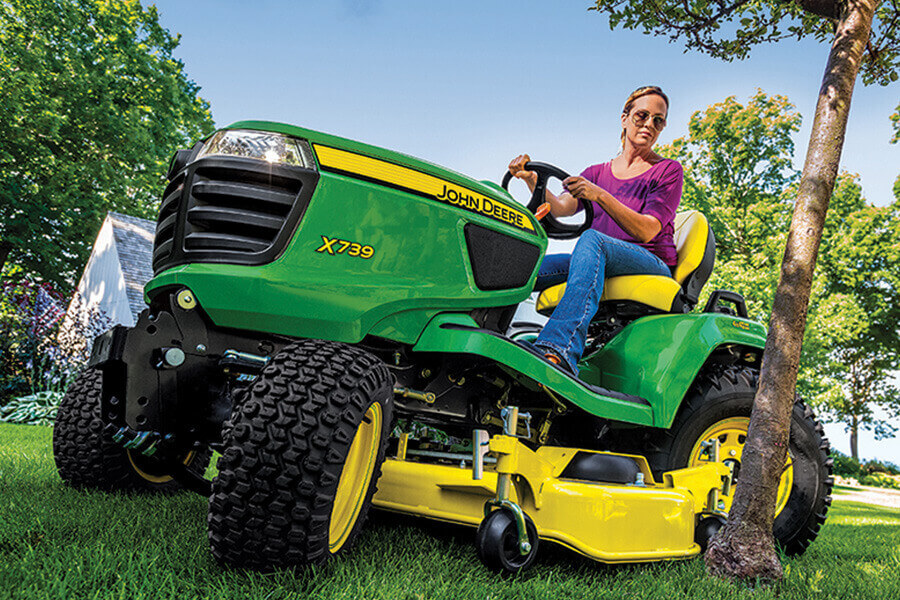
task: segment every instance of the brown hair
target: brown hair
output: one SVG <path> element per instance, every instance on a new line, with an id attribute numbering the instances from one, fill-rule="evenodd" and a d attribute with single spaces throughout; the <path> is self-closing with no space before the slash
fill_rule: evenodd
<path id="1" fill-rule="evenodd" d="M 623 108 L 623 114 L 626 115 L 630 112 L 636 100 L 644 96 L 651 95 L 658 95 L 664 100 L 667 112 L 669 108 L 669 99 L 659 86 L 643 86 L 633 91 L 628 97 Z M 625 136 L 625 132 L 624 128 L 620 137 L 624 147 Z"/>

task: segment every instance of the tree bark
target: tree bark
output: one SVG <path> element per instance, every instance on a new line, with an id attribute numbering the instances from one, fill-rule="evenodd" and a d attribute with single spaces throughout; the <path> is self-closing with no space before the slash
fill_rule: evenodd
<path id="1" fill-rule="evenodd" d="M 813 274 L 826 213 L 838 170 L 853 88 L 870 32 L 877 0 L 848 0 L 838 25 L 821 86 L 807 155 L 783 260 L 780 279 L 773 304 L 758 391 L 755 398 L 747 439 L 742 455 L 740 479 L 726 524 L 712 540 L 705 555 L 709 574 L 730 579 L 769 582 L 782 579 L 783 571 L 774 547 L 773 528 L 776 494 L 786 455 L 799 361 Z"/>
<path id="2" fill-rule="evenodd" d="M 853 415 L 851 420 L 850 439 L 850 443 L 851 457 L 855 460 L 859 461 L 858 448 L 858 419 L 856 415 Z"/>

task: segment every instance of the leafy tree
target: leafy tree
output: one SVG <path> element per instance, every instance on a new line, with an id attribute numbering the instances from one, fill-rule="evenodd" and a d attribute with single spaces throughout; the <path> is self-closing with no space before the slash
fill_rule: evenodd
<path id="1" fill-rule="evenodd" d="M 185 76 L 182 63 L 172 57 L 179 40 L 160 25 L 155 7 L 143 8 L 138 0 L 0 0 L 0 269 L 8 260 L 47 280 L 70 283 L 87 258 L 94 237 L 108 209 L 146 217 L 152 215 L 162 187 L 165 170 L 174 149 L 209 132 L 213 126 L 207 102 L 198 96 L 199 88 Z"/>
<path id="2" fill-rule="evenodd" d="M 858 460 L 858 437 L 860 428 L 873 430 L 877 439 L 893 436 L 896 430 L 888 420 L 878 418 L 874 409 L 879 406 L 891 417 L 900 417 L 900 388 L 892 377 L 900 364 L 900 289 L 900 249 L 897 244 L 897 234 L 900 230 L 900 198 L 889 206 L 881 207 L 867 205 L 855 180 L 843 175 L 833 195 L 823 238 L 820 262 L 822 287 L 811 328 L 823 347 L 814 369 L 825 389 L 821 407 L 850 430 L 851 456 Z"/>
<path id="3" fill-rule="evenodd" d="M 619 25 L 684 41 L 687 46 L 727 60 L 746 57 L 751 46 L 787 38 L 813 37 L 822 40 L 834 37 L 818 100 L 812 131 L 773 306 L 760 381 L 743 456 L 742 485 L 737 488 L 726 526 L 712 539 L 705 559 L 710 573 L 734 579 L 777 580 L 784 574 L 773 545 L 772 527 L 780 467 L 785 462 L 791 412 L 815 264 L 830 196 L 835 184 L 854 84 L 861 69 L 864 82 L 886 84 L 896 79 L 900 58 L 900 36 L 896 33 L 900 9 L 894 1 L 866 0 L 759 0 L 699 0 L 691 2 L 660 0 L 650 3 L 596 0 L 594 8 L 608 13 L 611 27 Z"/>
<path id="4" fill-rule="evenodd" d="M 895 413 L 900 406 L 900 392 L 892 381 L 891 370 L 897 367 L 900 329 L 898 272 L 900 265 L 889 238 L 899 216 L 897 208 L 867 206 L 856 178 L 846 173 L 839 175 L 826 220 L 820 252 L 820 268 L 815 276 L 797 386 L 802 396 L 851 430 L 851 454 L 858 459 L 857 442 L 859 427 L 873 429 L 880 438 L 894 434 L 889 422 L 876 418 L 876 405 Z M 771 311 L 780 267 L 775 257 L 783 253 L 798 175 L 791 165 L 794 147 L 791 135 L 799 129 L 801 117 L 785 97 L 769 97 L 760 90 L 744 105 L 732 96 L 692 115 L 687 134 L 661 151 L 681 162 L 685 169 L 684 208 L 696 208 L 708 216 L 717 235 L 717 264 L 706 290 L 731 289 L 745 296 L 751 317 L 759 319 Z"/>
<path id="5" fill-rule="evenodd" d="M 707 216 L 716 235 L 716 267 L 707 285 L 706 290 L 727 288 L 741 293 L 746 299 L 751 317 L 761 319 L 769 312 L 777 283 L 778 261 L 774 258 L 783 252 L 791 206 L 783 196 L 784 190 L 797 180 L 798 175 L 792 166 L 794 144 L 791 135 L 799 130 L 801 118 L 786 97 L 767 95 L 760 90 L 744 105 L 733 96 L 693 114 L 689 122 L 687 136 L 660 150 L 681 162 L 685 170 L 685 183 L 681 206 L 698 209 Z"/>

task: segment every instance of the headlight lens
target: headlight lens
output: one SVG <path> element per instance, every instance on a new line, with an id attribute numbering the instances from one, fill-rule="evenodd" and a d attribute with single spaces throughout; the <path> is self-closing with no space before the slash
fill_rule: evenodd
<path id="1" fill-rule="evenodd" d="M 214 134 L 199 152 L 197 158 L 216 155 L 242 157 L 265 161 L 274 164 L 302 167 L 312 169 L 316 167 L 308 143 L 303 140 L 275 133 L 249 130 L 223 130 Z"/>

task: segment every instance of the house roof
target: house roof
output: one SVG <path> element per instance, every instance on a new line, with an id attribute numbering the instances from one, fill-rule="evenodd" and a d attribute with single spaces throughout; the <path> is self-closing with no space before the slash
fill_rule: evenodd
<path id="1" fill-rule="evenodd" d="M 136 320 L 138 314 L 146 308 L 143 296 L 144 285 L 152 278 L 152 254 L 156 225 L 155 221 L 109 212 L 107 217 L 111 222 L 113 229 L 113 233 L 126 288 L 129 305 Z"/>

